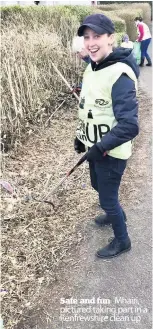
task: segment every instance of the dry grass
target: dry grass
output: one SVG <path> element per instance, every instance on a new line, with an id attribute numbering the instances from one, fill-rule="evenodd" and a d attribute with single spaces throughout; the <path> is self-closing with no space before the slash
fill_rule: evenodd
<path id="1" fill-rule="evenodd" d="M 67 23 L 61 20 L 61 24 L 57 33 L 53 27 L 45 25 L 38 28 L 38 26 L 34 27 L 33 30 L 21 28 L 20 34 L 18 26 L 11 26 L 3 27 L 2 34 L 2 89 L 1 93 L 2 97 L 2 123 L 3 127 L 2 132 L 9 144 L 17 146 L 19 142 L 26 139 L 31 129 L 30 124 L 34 124 L 43 123 L 46 118 L 52 114 L 61 101 L 61 93 L 67 91 L 67 88 L 58 76 L 51 63 L 51 59 L 55 63 L 61 72 L 69 82 L 72 85 L 79 82 L 82 71 L 82 64 L 76 59 L 71 50 L 71 41 L 74 34 L 74 29 L 76 32 L 76 26 L 72 19 L 71 25 L 65 34 L 64 44 L 61 31 Z"/>
<path id="2" fill-rule="evenodd" d="M 17 189 L 16 198 L 12 198 L 3 191 L 2 196 L 3 205 L 2 212 L 2 233 L 3 261 L 2 288 L 7 291 L 3 297 L 3 315 L 7 329 L 12 329 L 19 320 L 24 318 L 24 311 L 33 308 L 43 288 L 56 279 L 56 269 L 71 246 L 78 244 L 82 238 L 81 233 L 77 232 L 76 227 L 79 221 L 83 220 L 85 212 L 94 202 L 97 198 L 93 191 L 88 194 L 90 188 L 89 179 L 87 166 L 79 169 L 64 185 L 60 187 L 53 199 L 55 206 L 55 212 L 50 205 L 28 201 L 26 197 L 29 192 L 40 198 L 47 194 L 52 188 L 66 173 L 74 164 L 78 160 L 78 156 L 74 153 L 73 146 L 73 139 L 76 122 L 76 111 L 72 110 L 64 111 L 61 110 L 60 114 L 62 122 L 56 116 L 52 120 L 51 127 L 30 138 L 28 142 L 18 150 L 17 154 L 11 154 L 5 158 L 3 179 L 8 180 Z"/>
<path id="3" fill-rule="evenodd" d="M 71 244 L 80 239 L 79 235 L 75 231 L 75 226 L 69 215 L 62 218 L 63 212 L 63 203 L 55 212 L 51 206 L 26 200 L 30 190 L 37 196 L 44 196 L 49 187 L 65 173 L 65 168 L 71 168 L 63 160 L 63 153 L 69 155 L 65 146 L 59 145 L 61 138 L 65 138 L 61 131 L 61 107 L 67 117 L 71 116 L 72 97 L 66 94 L 67 89 L 52 67 L 50 59 L 53 61 L 70 84 L 79 83 L 83 68 L 82 63 L 71 53 L 71 41 L 77 28 L 77 24 L 73 17 L 68 20 L 61 18 L 58 22 L 54 22 L 57 28 L 47 22 L 42 25 L 33 22 L 33 26 L 28 28 L 20 17 L 18 24 L 8 23 L 2 30 L 2 110 L 2 133 L 4 144 L 15 145 L 15 150 L 2 156 L 2 178 L 7 180 L 15 186 L 17 192 L 15 198 L 8 196 L 3 190 L 2 195 L 2 231 L 3 261 L 2 287 L 3 309 L 2 316 L 5 320 L 5 328 L 13 328 L 23 316 L 24 310 L 33 307 L 39 295 L 44 283 L 50 282 L 56 278 L 55 269 Z M 29 153 L 25 145 L 21 143 L 29 138 L 28 146 Z M 68 191 L 67 200 L 68 208 L 72 209 L 68 201 L 69 195 Z M 52 121 L 53 115 L 57 115 L 57 120 Z M 58 195 L 58 200 L 63 199 L 63 192 L 61 192 L 61 199 Z M 47 126 L 51 126 L 50 130 L 45 131 Z M 19 150 L 18 154 L 12 152 Z M 72 165 L 73 158 L 69 164 Z"/>

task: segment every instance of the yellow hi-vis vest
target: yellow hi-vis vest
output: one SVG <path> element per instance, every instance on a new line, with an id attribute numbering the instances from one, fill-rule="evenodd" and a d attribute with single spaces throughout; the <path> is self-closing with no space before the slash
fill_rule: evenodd
<path id="1" fill-rule="evenodd" d="M 87 67 L 85 71 L 83 81 L 82 88 L 80 96 L 79 111 L 79 123 L 76 132 L 77 137 L 84 145 L 88 147 L 92 147 L 95 143 L 100 142 L 104 135 L 108 133 L 113 127 L 117 125 L 112 106 L 112 100 L 111 96 L 112 88 L 114 84 L 124 72 L 135 82 L 135 86 L 137 90 L 137 79 L 131 67 L 126 64 L 118 62 L 101 70 L 93 71 L 90 63 Z M 132 152 L 132 141 L 129 141 L 107 152 L 107 154 L 113 157 L 123 159 L 127 159 L 131 156 Z"/>

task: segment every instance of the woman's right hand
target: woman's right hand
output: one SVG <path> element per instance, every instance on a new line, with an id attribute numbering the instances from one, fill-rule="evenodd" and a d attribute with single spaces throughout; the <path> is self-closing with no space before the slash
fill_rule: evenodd
<path id="1" fill-rule="evenodd" d="M 86 151 L 85 146 L 80 140 L 76 137 L 74 141 L 74 147 L 75 151 L 79 154 L 80 153 L 84 153 Z"/>

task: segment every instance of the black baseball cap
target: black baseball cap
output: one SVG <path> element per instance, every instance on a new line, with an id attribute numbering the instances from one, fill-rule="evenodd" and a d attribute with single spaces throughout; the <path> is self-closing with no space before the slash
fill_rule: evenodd
<path id="1" fill-rule="evenodd" d="M 100 35 L 100 34 L 104 34 L 107 33 L 111 34 L 115 32 L 115 27 L 113 22 L 106 16 L 102 14 L 92 14 L 94 15 L 87 16 L 84 20 L 81 26 L 79 27 L 78 32 L 78 36 L 83 36 L 84 32 L 84 29 L 87 27 L 91 28 L 93 31 Z"/>

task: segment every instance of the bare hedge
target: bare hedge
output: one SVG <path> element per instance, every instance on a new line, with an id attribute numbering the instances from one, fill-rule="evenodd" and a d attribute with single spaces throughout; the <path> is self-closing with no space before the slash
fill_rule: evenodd
<path id="1" fill-rule="evenodd" d="M 42 119 L 47 117 L 58 106 L 60 95 L 67 89 L 52 67 L 51 60 L 53 61 L 71 85 L 81 82 L 83 66 L 72 54 L 71 48 L 73 36 L 76 34 L 77 29 L 84 17 L 94 12 L 99 12 L 101 11 L 92 7 L 80 6 L 63 6 L 47 7 L 43 6 L 37 7 L 22 7 L 14 6 L 12 7 L 3 7 L 1 16 L 2 20 L 2 81 L 1 85 L 2 107 L 2 119 L 3 129 L 2 134 L 9 142 L 10 146 L 15 144 L 15 141 L 19 142 L 23 138 L 27 138 L 32 124 L 42 123 Z M 124 20 L 109 12 L 109 16 L 113 20 L 116 28 L 117 34 L 125 31 L 125 24 Z"/>
<path id="2" fill-rule="evenodd" d="M 100 9 L 106 11 L 113 11 L 115 15 L 115 11 L 119 10 L 123 10 L 128 9 L 130 14 L 134 10 L 142 10 L 142 15 L 143 19 L 146 24 L 149 24 L 151 20 L 151 8 L 149 4 L 144 2 L 132 3 L 125 2 L 123 5 L 123 3 L 119 4 L 115 3 L 113 4 L 101 5 L 97 7 Z"/>

